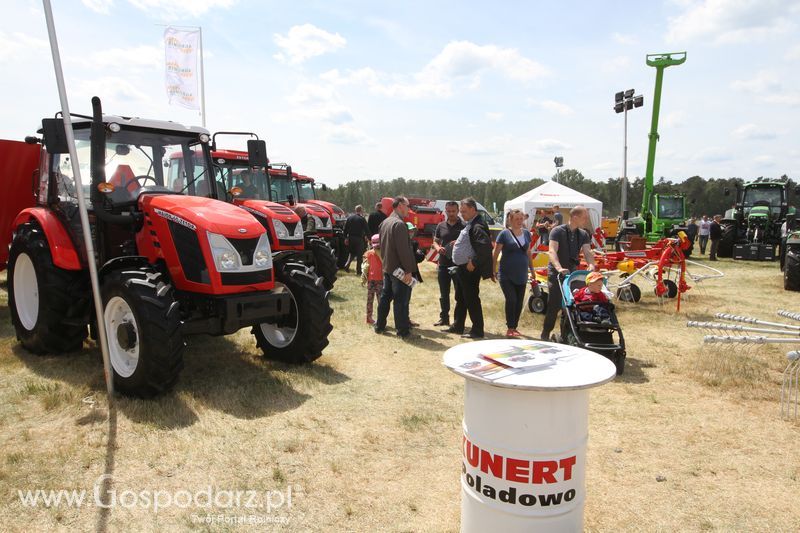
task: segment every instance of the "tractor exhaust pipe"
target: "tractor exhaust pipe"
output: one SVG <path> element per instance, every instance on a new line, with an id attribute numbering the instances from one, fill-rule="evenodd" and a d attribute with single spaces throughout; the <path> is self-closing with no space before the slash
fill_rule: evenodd
<path id="1" fill-rule="evenodd" d="M 94 213 L 101 220 L 110 224 L 127 225 L 134 225 L 139 222 L 139 218 L 128 215 L 117 215 L 107 212 L 103 207 L 103 198 L 98 186 L 106 181 L 105 162 L 106 130 L 103 121 L 101 99 L 95 95 L 92 99 L 92 121 L 90 133 L 90 173 L 91 177 L 90 198 L 95 209 Z"/>

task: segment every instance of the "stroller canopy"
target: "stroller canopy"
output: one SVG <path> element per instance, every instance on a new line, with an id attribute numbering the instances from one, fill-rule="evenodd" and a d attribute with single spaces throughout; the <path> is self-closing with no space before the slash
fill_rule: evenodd
<path id="1" fill-rule="evenodd" d="M 602 202 L 556 182 L 548 181 L 516 198 L 506 201 L 504 205 L 504 219 L 510 209 L 519 209 L 528 214 L 531 221 L 535 218 L 537 209 L 548 209 L 557 204 L 565 222 L 569 220 L 569 210 L 578 205 L 584 205 L 589 211 L 592 230 L 600 226 L 602 213 Z"/>

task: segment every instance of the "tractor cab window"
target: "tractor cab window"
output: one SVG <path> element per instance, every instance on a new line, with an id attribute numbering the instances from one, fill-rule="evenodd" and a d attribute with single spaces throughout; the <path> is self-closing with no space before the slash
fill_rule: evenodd
<path id="1" fill-rule="evenodd" d="M 216 166 L 218 179 L 224 190 L 229 191 L 235 187 L 242 189 L 238 197 L 241 198 L 263 200 L 268 200 L 267 178 L 264 171 L 257 169 L 252 169 L 246 166 L 236 166 L 228 164 L 223 166 Z"/>
<path id="2" fill-rule="evenodd" d="M 271 180 L 271 197 L 273 201 L 280 202 L 284 202 L 288 200 L 289 195 L 294 196 L 293 185 L 292 181 L 287 177 L 277 177 L 273 176 Z"/>
<path id="3" fill-rule="evenodd" d="M 107 131 L 105 154 L 105 182 L 114 186 L 105 193 L 105 198 L 113 204 L 134 202 L 141 192 L 172 192 L 190 195 L 212 196 L 215 183 L 207 171 L 204 158 L 193 156 L 203 153 L 198 136 L 155 131 L 123 128 L 115 132 Z M 90 142 L 90 129 L 87 125 L 75 128 L 76 145 L 84 183 L 89 183 Z M 62 163 L 60 170 L 64 172 Z"/>
<path id="4" fill-rule="evenodd" d="M 311 200 L 315 200 L 315 194 L 314 187 L 312 182 L 299 181 L 297 182 L 298 196 L 298 201 L 305 202 Z"/>
<path id="5" fill-rule="evenodd" d="M 684 215 L 683 204 L 683 198 L 658 197 L 658 218 L 667 219 L 682 219 Z"/>
<path id="6" fill-rule="evenodd" d="M 757 205 L 769 206 L 770 212 L 775 216 L 779 216 L 781 211 L 781 204 L 783 200 L 783 189 L 779 187 L 754 187 L 745 189 L 742 204 L 747 213 L 753 207 Z"/>

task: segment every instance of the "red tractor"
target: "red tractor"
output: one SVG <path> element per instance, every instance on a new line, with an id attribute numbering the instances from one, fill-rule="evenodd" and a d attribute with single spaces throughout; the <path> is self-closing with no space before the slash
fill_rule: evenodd
<path id="1" fill-rule="evenodd" d="M 93 117 L 74 116 L 73 128 L 80 165 L 90 170 L 91 184 L 86 187 L 97 257 L 87 258 L 82 243 L 75 187 L 62 118 L 43 119 L 42 138 L 28 137 L 25 142 L 43 144 L 38 170 L 32 177 L 36 205 L 16 214 L 8 266 L 9 306 L 17 337 L 25 348 L 37 354 L 70 352 L 80 348 L 90 329 L 95 331 L 87 261 L 97 261 L 113 377 L 117 389 L 125 394 L 148 398 L 173 388 L 183 367 L 184 337 L 193 334 L 226 335 L 250 326 L 265 357 L 293 363 L 307 363 L 320 357 L 331 325 L 307 329 L 291 292 L 275 282 L 272 253 L 266 229 L 252 215 L 232 205 L 213 199 L 219 186 L 214 178 L 207 130 L 169 122 L 103 115 L 99 98 L 92 99 Z M 311 331 L 320 337 L 312 343 L 286 344 L 285 338 Z M 181 153 L 186 164 L 182 169 L 169 164 L 174 153 Z M 301 273 L 311 287 L 317 287 L 313 273 Z"/>
<path id="2" fill-rule="evenodd" d="M 249 144 L 259 147 L 266 155 L 264 144 L 255 134 L 247 132 L 218 132 L 212 136 L 211 151 L 218 183 L 222 184 L 221 191 L 228 191 L 225 195 L 220 197 L 248 211 L 258 219 L 266 229 L 272 251 L 277 275 L 282 283 L 287 284 L 291 273 L 300 265 L 315 272 L 327 290 L 331 290 L 337 278 L 336 256 L 325 239 L 314 232 L 306 232 L 298 215 L 286 205 L 271 200 L 278 197 L 278 189 L 272 185 L 273 175 L 285 175 L 285 170 L 270 169 L 266 172 L 252 160 L 248 152 L 233 150 L 221 150 L 217 148 L 216 139 L 219 135 L 246 135 L 255 138 Z M 315 226 L 323 229 L 331 226 L 327 215 L 319 209 L 309 209 L 307 215 L 315 218 Z M 325 307 L 311 301 L 308 314 L 324 311 Z M 324 324 L 330 320 L 314 316 L 309 322 Z M 171 165 L 182 165 L 180 153 L 171 160 Z M 294 287 L 297 294 L 302 290 L 298 287 Z M 307 339 L 315 335 L 305 335 Z"/>
<path id="3" fill-rule="evenodd" d="M 332 222 L 330 230 L 319 235 L 328 240 L 337 257 L 338 266 L 342 268 L 347 261 L 349 253 L 344 241 L 343 230 L 347 215 L 340 207 L 330 202 L 317 199 L 315 179 L 311 177 L 293 173 L 293 191 L 289 194 L 295 194 L 294 199 L 305 206 L 314 206 L 314 208 L 324 210 Z M 326 190 L 324 184 L 322 190 Z"/>

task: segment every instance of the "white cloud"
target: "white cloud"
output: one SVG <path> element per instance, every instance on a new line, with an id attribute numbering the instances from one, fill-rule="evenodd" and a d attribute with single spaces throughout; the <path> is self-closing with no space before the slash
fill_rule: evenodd
<path id="1" fill-rule="evenodd" d="M 681 127 L 685 126 L 686 122 L 686 113 L 683 111 L 672 111 L 666 115 L 665 120 L 665 124 L 669 127 Z"/>
<path id="2" fill-rule="evenodd" d="M 336 125 L 328 128 L 325 137 L 326 142 L 336 144 L 359 145 L 374 145 L 376 142 L 361 130 L 351 125 Z"/>
<path id="3" fill-rule="evenodd" d="M 754 161 L 760 165 L 758 166 L 775 166 L 775 160 L 773 156 L 769 155 L 759 155 L 754 158 Z"/>
<path id="4" fill-rule="evenodd" d="M 795 92 L 793 93 L 789 93 L 775 94 L 764 96 L 763 100 L 768 103 L 776 104 L 785 106 L 794 107 L 800 106 L 800 93 Z"/>
<path id="5" fill-rule="evenodd" d="M 76 63 L 87 68 L 98 70 L 120 69 L 126 71 L 134 68 L 151 69 L 156 70 L 164 67 L 164 51 L 162 47 L 147 45 L 140 45 L 127 48 L 112 48 L 96 51 L 84 57 L 76 58 L 70 58 Z"/>
<path id="6" fill-rule="evenodd" d="M 278 114 L 274 117 L 277 121 L 284 122 L 311 119 L 330 124 L 339 125 L 353 122 L 354 118 L 350 108 L 340 102 L 338 94 L 330 87 L 304 82 L 297 87 L 294 93 L 285 98 L 291 107 L 290 111 Z"/>
<path id="7" fill-rule="evenodd" d="M 212 10 L 218 8 L 227 9 L 236 4 L 239 0 L 128 0 L 129 3 L 135 7 L 150 14 L 156 14 L 156 18 L 167 19 L 179 19 L 184 18 L 188 15 L 195 17 L 199 17 Z"/>
<path id="8" fill-rule="evenodd" d="M 111 6 L 113 5 L 113 0 L 82 0 L 82 3 L 89 9 L 95 12 L 102 14 L 109 14 Z"/>
<path id="9" fill-rule="evenodd" d="M 634 45 L 638 43 L 638 41 L 633 35 L 623 34 L 617 32 L 612 33 L 612 38 L 616 43 L 624 45 Z"/>
<path id="10" fill-rule="evenodd" d="M 552 100 L 544 100 L 540 101 L 529 99 L 528 102 L 529 105 L 539 107 L 544 110 L 552 112 L 564 116 L 573 114 L 574 110 L 569 105 Z"/>
<path id="11" fill-rule="evenodd" d="M 37 53 L 44 50 L 49 50 L 49 43 L 45 40 L 31 37 L 19 32 L 10 33 L 0 32 L 0 63 L 7 63 L 24 61 L 27 56 L 27 52 L 33 51 Z"/>
<path id="12" fill-rule="evenodd" d="M 597 171 L 607 171 L 616 169 L 619 167 L 619 163 L 607 162 L 595 163 L 591 168 Z"/>
<path id="13" fill-rule="evenodd" d="M 733 158 L 729 150 L 719 147 L 709 147 L 698 152 L 694 155 L 693 159 L 702 163 L 717 163 L 727 161 Z"/>
<path id="14" fill-rule="evenodd" d="M 774 132 L 765 130 L 757 125 L 751 123 L 742 125 L 734 129 L 731 133 L 733 137 L 743 140 L 766 140 L 773 139 L 777 136 Z"/>
<path id="15" fill-rule="evenodd" d="M 618 56 L 607 61 L 601 64 L 602 70 L 607 73 L 613 73 L 621 71 L 626 69 L 630 67 L 631 62 L 630 58 L 626 56 Z"/>
<path id="16" fill-rule="evenodd" d="M 666 40 L 671 43 L 682 43 L 694 40 L 710 41 L 716 44 L 743 43 L 770 37 L 777 33 L 786 32 L 794 28 L 793 15 L 797 13 L 799 3 L 795 0 L 786 1 L 778 0 L 706 0 L 686 4 L 684 12 L 678 16 L 669 18 Z"/>
<path id="17" fill-rule="evenodd" d="M 484 114 L 488 120 L 495 121 L 499 121 L 504 117 L 504 113 L 500 112 L 488 112 Z"/>
<path id="18" fill-rule="evenodd" d="M 77 90 L 79 97 L 71 99 L 78 102 L 87 101 L 92 96 L 99 95 L 103 99 L 104 109 L 123 109 L 138 110 L 145 104 L 149 103 L 152 98 L 152 94 L 148 94 L 139 89 L 135 83 L 119 77 L 105 76 L 100 78 L 82 81 L 78 83 Z M 119 114 L 124 114 L 121 110 Z"/>
<path id="19" fill-rule="evenodd" d="M 761 93 L 774 92 L 780 90 L 781 86 L 778 76 L 768 71 L 761 71 L 757 73 L 755 77 L 745 80 L 737 80 L 732 83 L 732 88 L 738 90 L 755 93 Z"/>
<path id="20" fill-rule="evenodd" d="M 484 156 L 505 154 L 509 151 L 512 139 L 508 136 L 495 136 L 478 141 L 448 146 L 450 151 L 466 155 L 477 156 Z"/>
<path id="21" fill-rule="evenodd" d="M 335 69 L 322 74 L 322 79 L 335 84 L 358 84 L 367 86 L 372 92 L 393 98 L 414 99 L 430 97 L 445 98 L 452 96 L 457 88 L 476 89 L 487 72 L 496 72 L 511 80 L 522 82 L 530 82 L 549 75 L 548 69 L 537 62 L 521 55 L 517 49 L 503 48 L 493 45 L 479 45 L 466 41 L 453 41 L 446 45 L 443 50 L 418 72 L 412 75 L 388 74 L 368 67 L 355 70 L 349 70 L 344 75 Z"/>
<path id="22" fill-rule="evenodd" d="M 786 60 L 793 61 L 800 60 L 800 45 L 795 45 L 787 50 L 784 56 Z"/>
<path id="23" fill-rule="evenodd" d="M 338 33 L 330 33 L 309 23 L 301 25 L 297 25 L 290 28 L 286 35 L 274 34 L 274 43 L 284 51 L 274 55 L 275 58 L 282 62 L 294 65 L 300 64 L 311 58 L 323 55 L 338 50 L 346 45 L 346 39 Z"/>

